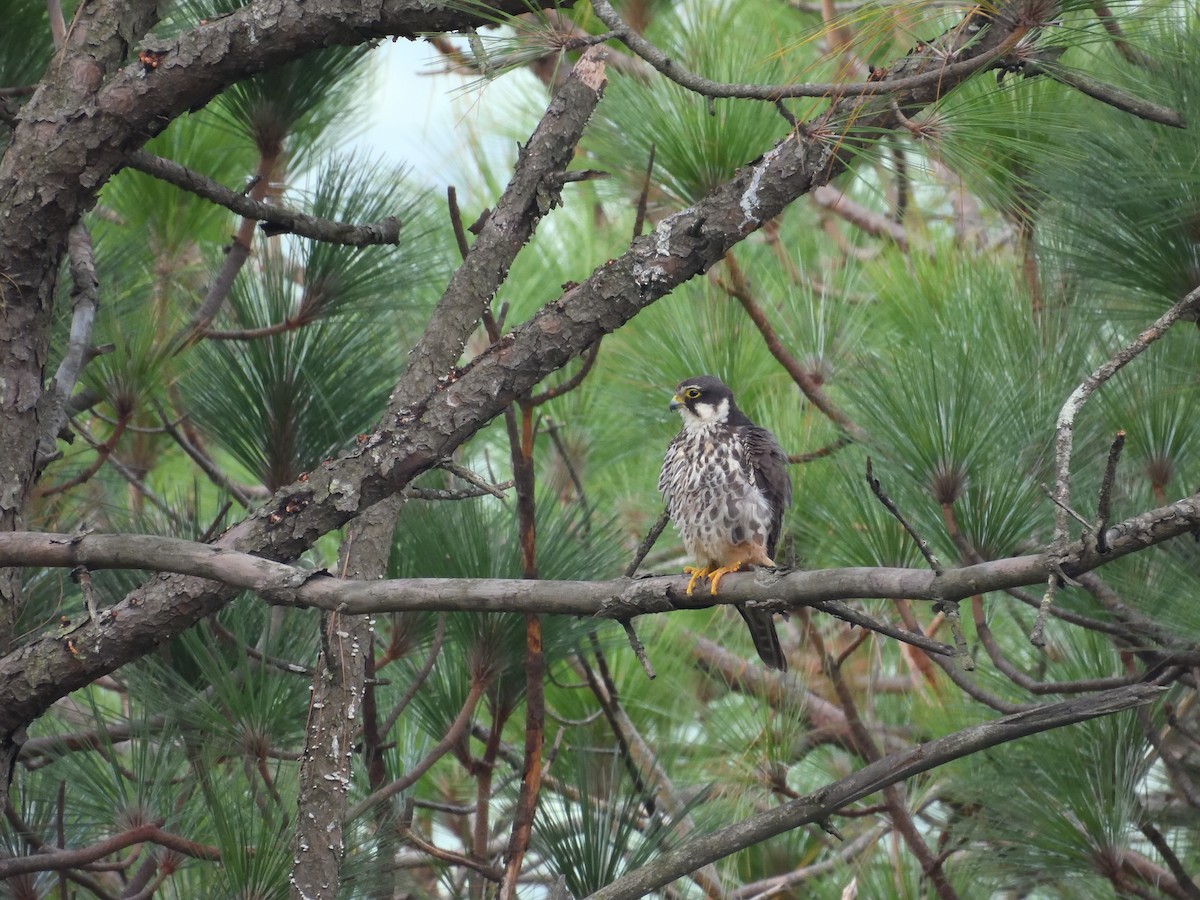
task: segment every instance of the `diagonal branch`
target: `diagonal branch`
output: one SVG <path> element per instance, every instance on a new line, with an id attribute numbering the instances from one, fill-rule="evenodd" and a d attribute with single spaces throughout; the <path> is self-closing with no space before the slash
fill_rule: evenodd
<path id="1" fill-rule="evenodd" d="M 89 359 L 93 327 L 99 304 L 99 287 L 91 236 L 86 226 L 81 221 L 71 228 L 68 237 L 68 255 L 72 286 L 72 318 L 67 347 L 53 379 L 42 398 L 44 408 L 41 413 L 42 427 L 38 457 L 39 468 L 57 457 L 56 442 L 68 419 L 68 402 L 83 369 Z"/>
<path id="2" fill-rule="evenodd" d="M 521 149 L 514 174 L 435 307 L 426 330 L 411 353 L 402 393 L 414 399 L 433 389 L 439 377 L 447 376 L 495 293 L 505 279 L 514 258 L 529 239 L 542 216 L 559 203 L 562 184 L 552 178 L 567 169 L 585 127 L 602 94 L 606 81 L 602 48 L 589 48 L 580 58 L 550 104 L 527 144 Z"/>
<path id="3" fill-rule="evenodd" d="M 1098 80 L 1079 72 L 1074 72 L 1054 64 L 1028 61 L 1021 65 L 1021 72 L 1031 77 L 1041 75 L 1048 77 L 1093 99 L 1127 113 L 1152 122 L 1182 129 L 1187 127 L 1184 117 L 1176 110 L 1133 95 L 1114 86 Z"/>
<path id="4" fill-rule="evenodd" d="M 651 234 L 635 239 L 624 254 L 599 266 L 592 275 L 485 351 L 455 377 L 428 383 L 424 376 L 405 380 L 376 431 L 346 456 L 309 473 L 306 480 L 281 489 L 259 512 L 229 529 L 219 540 L 218 547 L 256 553 L 262 559 L 295 559 L 326 533 L 436 465 L 519 396 L 681 284 L 713 266 L 732 247 L 775 217 L 796 199 L 848 167 L 853 143 L 844 136 L 847 128 L 888 129 L 894 120 L 890 105 L 869 97 L 838 101 L 802 133 L 797 129 L 698 203 L 660 220 Z M 85 625 L 78 633 L 79 644 L 94 649 L 76 658 L 55 638 L 37 638 L 0 659 L 0 766 L 15 750 L 10 734 L 44 712 L 56 699 L 144 654 L 228 603 L 235 590 L 206 580 L 163 576 L 132 592 L 118 605 L 119 629 Z M 298 38 L 294 27 L 313 28 L 315 13 L 280 19 L 280 25 L 248 43 L 246 21 L 258 7 L 252 5 L 178 38 L 153 76 L 126 70 L 96 98 L 102 109 L 119 95 L 130 115 L 96 117 L 94 138 L 100 147 L 129 148 L 135 134 L 158 131 L 162 122 L 211 96 L 229 78 L 276 64 L 318 41 L 317 37 Z M 418 14 L 408 0 L 389 0 L 370 26 L 331 0 L 330 27 L 319 35 L 320 42 L 359 40 L 398 21 L 423 32 L 460 28 L 464 17 L 439 7 Z M 1026 33 L 1026 28 L 998 17 L 990 28 L 950 50 L 956 61 L 988 54 Z M 941 77 L 911 91 L 905 99 L 916 107 L 934 102 L 967 78 L 967 70 L 944 68 Z M 52 206 L 53 217 L 0 219 L 0 266 L 13 228 L 34 229 L 41 236 L 56 227 L 52 218 L 71 214 L 72 205 Z M 55 158 L 32 167 L 30 174 L 45 183 L 79 183 L 82 164 Z M 219 41 L 223 66 L 200 83 L 188 65 L 204 58 L 210 41 Z M 102 183 L 121 156 L 115 149 L 85 163 L 86 183 Z M 23 269 L 13 288 L 39 297 L 39 272 Z M 902 77 L 920 67 L 920 60 L 899 59 L 885 78 Z M 457 341 L 442 341 L 455 353 Z M 19 147 L 17 133 L 9 154 Z"/>
<path id="5" fill-rule="evenodd" d="M 902 751 L 892 753 L 817 792 L 692 839 L 589 896 L 589 900 L 634 900 L 700 867 L 776 835 L 821 820 L 854 801 L 949 762 L 1007 742 L 1152 703 L 1167 690 L 1154 684 L 1126 687 L 1085 698 L 1046 705 L 970 727 Z"/>
<path id="6" fill-rule="evenodd" d="M 734 256 L 731 252 L 724 260 L 731 276 L 729 283 L 719 281 L 720 286 L 731 296 L 737 299 L 760 333 L 767 348 L 788 373 L 800 390 L 811 403 L 854 441 L 865 442 L 868 435 L 843 410 L 832 402 L 819 383 L 784 345 L 766 314 L 757 302 L 743 273 Z"/>
<path id="7" fill-rule="evenodd" d="M 324 242 L 360 247 L 373 245 L 398 243 L 402 222 L 394 215 L 375 223 L 360 225 L 333 221 L 259 201 L 239 191 L 232 190 L 214 180 L 171 160 L 140 150 L 128 155 L 128 167 L 152 176 L 217 204 L 247 219 L 256 220 L 270 226 L 271 234 L 290 233 Z"/>
<path id="8" fill-rule="evenodd" d="M 1057 506 L 1055 526 L 1054 545 L 1063 545 L 1067 540 L 1070 499 L 1069 478 L 1075 419 L 1082 406 L 1099 387 L 1166 333 L 1168 329 L 1186 313 L 1200 304 L 1200 287 L 1197 287 L 1174 305 L 1135 339 L 1100 366 L 1071 393 L 1060 411 L 1057 422 L 1055 447 L 1056 457 L 1056 473 L 1053 498 Z"/>

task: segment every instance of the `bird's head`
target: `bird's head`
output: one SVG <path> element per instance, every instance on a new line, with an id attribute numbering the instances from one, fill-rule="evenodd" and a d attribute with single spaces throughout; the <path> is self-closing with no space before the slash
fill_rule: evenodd
<path id="1" fill-rule="evenodd" d="M 726 423 L 734 406 L 732 391 L 716 377 L 705 375 L 686 379 L 679 384 L 670 403 L 670 409 L 679 411 L 683 419 L 685 427 L 705 426 Z"/>

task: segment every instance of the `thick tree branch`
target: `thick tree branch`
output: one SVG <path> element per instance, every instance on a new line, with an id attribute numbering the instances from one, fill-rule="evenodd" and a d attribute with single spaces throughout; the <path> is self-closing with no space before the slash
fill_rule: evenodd
<path id="1" fill-rule="evenodd" d="M 327 611 L 321 618 L 322 650 L 314 673 L 304 752 L 301 759 L 290 895 L 295 900 L 317 900 L 337 897 L 344 848 L 342 823 L 353 778 L 356 733 L 363 718 L 366 660 L 370 652 L 370 618 Z M 362 580 L 378 579 L 386 572 L 401 498 L 394 495 L 363 513 L 350 526 L 340 551 L 339 573 L 342 578 Z"/>
<path id="2" fill-rule="evenodd" d="M 802 132 L 796 130 L 701 201 L 660 221 L 654 230 L 490 348 L 463 371 L 424 394 L 409 389 L 394 397 L 378 431 L 351 453 L 282 490 L 254 516 L 229 529 L 219 545 L 275 559 L 294 559 L 323 535 L 434 466 L 516 398 L 667 293 L 720 260 L 731 247 L 780 213 L 793 200 L 842 171 L 851 159 L 847 128 L 888 128 L 893 119 L 890 104 L 871 98 L 840 100 Z M 366 24 L 362 11 L 334 2 L 329 17 L 306 18 L 304 4 L 275 0 L 277 14 L 251 29 L 263 8 L 254 4 L 178 38 L 153 74 L 125 72 L 96 97 L 101 112 L 117 101 L 126 116 L 96 115 L 94 157 L 45 160 L 43 150 L 27 147 L 37 162 L 30 176 L 54 183 L 89 183 L 113 171 L 137 129 L 162 130 L 166 118 L 210 97 L 229 79 L 286 60 L 306 46 L 356 40 L 401 21 L 428 31 L 448 30 L 472 20 L 459 13 L 387 1 Z M 86 625 L 78 636 L 96 651 L 76 659 L 55 639 L 36 640 L 0 660 L 0 754 L 6 736 L 45 711 L 55 699 L 142 655 L 218 609 L 233 596 L 235 590 L 208 582 L 165 575 L 129 595 L 118 607 L 121 629 L 102 632 Z M 0 248 L 39 244 L 38 258 L 57 245 L 40 203 L 0 222 Z M 1001 19 L 953 54 L 959 59 L 987 54 L 1026 30 Z M 908 93 L 906 103 L 927 105 L 954 88 L 967 74 L 944 68 L 942 77 Z M 16 295 L 2 287 L 13 302 L 29 303 L 21 285 L 41 284 L 39 275 L 27 266 L 14 271 Z M 892 77 L 903 77 L 919 65 L 905 57 L 893 66 Z M 9 323 L 22 323 L 10 305 Z M 244 31 L 257 34 L 252 45 Z"/>
<path id="3" fill-rule="evenodd" d="M 66 351 L 42 399 L 44 405 L 42 431 L 38 455 L 38 466 L 43 466 L 58 456 L 57 439 L 67 422 L 69 399 L 88 359 L 92 343 L 92 330 L 99 304 L 99 286 L 91 237 L 85 225 L 78 223 L 70 231 L 68 238 L 68 255 L 72 286 L 72 321 Z"/>
<path id="4" fill-rule="evenodd" d="M 595 582 L 506 579 L 414 579 L 363 582 L 340 579 L 222 547 L 150 535 L 67 535 L 20 532 L 0 534 L 0 565 L 101 569 L 118 568 L 165 571 L 221 581 L 230 590 L 253 590 L 274 604 L 356 613 L 432 610 L 529 612 L 617 619 L 636 615 L 724 604 L 777 600 L 789 605 L 806 606 L 837 600 L 879 598 L 955 601 L 983 593 L 1038 583 L 1044 578 L 1048 554 L 1033 554 L 988 561 L 936 573 L 917 568 L 857 567 L 769 574 L 762 570 L 727 577 L 718 596 L 686 594 L 687 577 L 675 576 Z M 1167 506 L 1147 512 L 1110 528 L 1108 553 L 1099 553 L 1090 540 L 1072 543 L 1063 558 L 1064 572 L 1079 575 L 1200 527 L 1200 493 Z M 0 711 L 21 702 L 13 692 L 23 680 L 19 673 L 6 674 L 0 685 Z M 123 640 L 123 613 L 96 640 Z M 870 628 L 870 619 L 856 623 Z"/>
<path id="5" fill-rule="evenodd" d="M 410 355 L 400 398 L 393 398 L 393 404 L 423 397 L 442 379 L 454 376 L 450 371 L 490 301 L 506 277 L 513 260 L 531 236 L 541 218 L 560 202 L 561 185 L 552 178 L 567 169 L 585 126 L 600 99 L 606 82 L 602 48 L 591 48 L 585 52 L 554 97 L 527 144 L 521 149 L 514 175 L 438 301 L 424 333 Z"/>
<path id="6" fill-rule="evenodd" d="M 961 730 L 941 738 L 891 754 L 810 795 L 693 839 L 589 896 L 589 900 L 633 900 L 702 866 L 789 830 L 824 819 L 846 805 L 913 776 L 974 753 L 1030 735 L 1135 708 L 1155 701 L 1166 689 L 1155 685 L 1136 685 L 1084 698 L 1046 705 Z"/>

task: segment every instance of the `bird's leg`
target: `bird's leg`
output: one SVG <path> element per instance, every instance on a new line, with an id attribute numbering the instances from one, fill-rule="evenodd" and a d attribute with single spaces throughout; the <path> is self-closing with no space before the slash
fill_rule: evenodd
<path id="1" fill-rule="evenodd" d="M 683 571 L 691 576 L 686 591 L 687 596 L 692 596 L 697 581 L 701 580 L 709 576 L 711 570 L 706 566 L 698 567 L 686 566 Z"/>
<path id="2" fill-rule="evenodd" d="M 743 564 L 742 560 L 735 560 L 730 564 L 716 569 L 709 573 L 711 594 L 716 595 L 720 579 L 726 575 L 740 570 Z"/>
<path id="3" fill-rule="evenodd" d="M 713 596 L 717 593 L 719 581 L 726 575 L 740 570 L 747 564 L 757 565 L 774 566 L 773 561 L 767 556 L 763 547 L 756 543 L 743 543 L 735 546 L 725 564 L 707 573 L 710 580 L 710 592 Z"/>

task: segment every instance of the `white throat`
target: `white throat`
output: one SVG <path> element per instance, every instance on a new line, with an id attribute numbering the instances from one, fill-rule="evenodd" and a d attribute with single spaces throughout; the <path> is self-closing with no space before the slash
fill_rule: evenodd
<path id="1" fill-rule="evenodd" d="M 684 430 L 705 430 L 720 425 L 725 424 L 728 420 L 730 404 L 728 398 L 724 398 L 717 404 L 697 403 L 694 410 L 686 406 L 681 407 Z"/>

